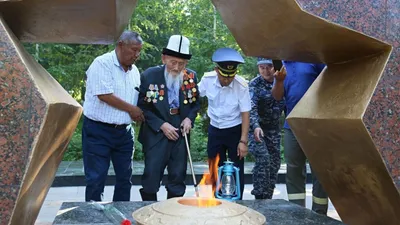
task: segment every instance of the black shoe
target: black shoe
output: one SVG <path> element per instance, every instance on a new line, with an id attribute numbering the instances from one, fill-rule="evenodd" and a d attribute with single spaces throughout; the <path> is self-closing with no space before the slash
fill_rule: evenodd
<path id="1" fill-rule="evenodd" d="M 177 195 L 170 192 L 168 192 L 167 195 L 167 199 L 178 197 L 182 197 L 184 195 Z"/>
<path id="2" fill-rule="evenodd" d="M 141 195 L 142 201 L 157 201 L 157 194 L 155 193 L 147 193 L 143 191 L 143 188 L 142 188 L 139 190 Z"/>
<path id="3" fill-rule="evenodd" d="M 255 199 L 267 199 L 267 197 L 263 195 L 255 195 Z"/>
<path id="4" fill-rule="evenodd" d="M 321 209 L 313 209 L 313 211 L 319 214 L 324 215 L 326 216 L 327 214 L 327 210 Z"/>

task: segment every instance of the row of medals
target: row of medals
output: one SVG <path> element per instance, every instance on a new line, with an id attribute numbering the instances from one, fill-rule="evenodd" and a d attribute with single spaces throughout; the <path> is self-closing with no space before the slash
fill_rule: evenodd
<path id="1" fill-rule="evenodd" d="M 160 91 L 157 84 L 150 84 L 149 87 L 149 91 L 146 92 L 146 96 L 145 101 L 150 102 L 157 103 L 157 97 L 159 101 L 162 101 L 164 98 L 164 90 L 163 90 L 165 86 L 162 83 L 160 86 L 161 90 Z M 153 100 L 152 98 L 153 96 Z"/>
<path id="2" fill-rule="evenodd" d="M 189 79 L 189 83 L 186 79 L 183 83 L 182 90 L 185 96 L 187 96 L 188 99 L 186 99 L 182 102 L 185 104 L 191 103 L 196 101 L 196 93 L 197 91 L 194 84 L 194 80 L 191 78 Z M 186 87 L 186 91 L 185 89 Z M 187 90 L 187 94 L 186 92 Z"/>
<path id="3" fill-rule="evenodd" d="M 160 91 L 157 84 L 154 85 L 150 83 L 149 88 L 150 91 L 147 91 L 145 101 L 149 102 L 157 103 L 157 97 L 159 101 L 162 101 L 164 98 L 164 84 L 161 84 L 160 86 L 161 90 Z M 196 93 L 197 91 L 195 87 L 191 88 L 189 88 L 186 95 L 186 91 L 184 89 L 183 92 L 188 98 L 190 100 L 185 99 L 183 103 L 186 104 L 191 103 L 196 101 Z M 184 81 L 184 85 L 186 88 L 189 83 L 191 83 L 192 84 L 194 82 L 193 79 L 190 79 L 188 83 L 188 81 Z M 153 96 L 153 100 L 152 98 Z"/>

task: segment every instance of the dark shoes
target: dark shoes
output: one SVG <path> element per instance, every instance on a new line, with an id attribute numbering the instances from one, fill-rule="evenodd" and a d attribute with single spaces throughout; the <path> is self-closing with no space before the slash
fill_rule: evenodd
<path id="1" fill-rule="evenodd" d="M 157 193 L 147 193 L 143 191 L 143 188 L 142 188 L 140 189 L 139 189 L 142 200 L 143 201 L 157 201 Z M 181 197 L 184 195 L 177 195 L 170 192 L 169 191 L 167 195 L 167 199 L 168 199 L 176 197 Z"/>
<path id="2" fill-rule="evenodd" d="M 268 195 L 255 195 L 255 199 L 272 199 L 272 196 L 271 196 L 267 194 Z"/>
<path id="3" fill-rule="evenodd" d="M 141 195 L 142 201 L 157 201 L 157 194 L 155 193 L 147 193 L 143 191 L 143 188 L 142 188 L 139 190 Z"/>
<path id="4" fill-rule="evenodd" d="M 264 195 L 255 195 L 255 199 L 259 200 L 260 199 L 266 199 L 268 198 Z"/>
<path id="5" fill-rule="evenodd" d="M 170 192 L 168 192 L 167 195 L 167 199 L 168 199 L 176 197 L 181 197 L 184 195 L 177 195 Z"/>

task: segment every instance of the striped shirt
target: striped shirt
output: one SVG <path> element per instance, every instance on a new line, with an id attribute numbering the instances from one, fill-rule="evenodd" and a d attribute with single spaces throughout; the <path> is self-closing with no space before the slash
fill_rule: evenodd
<path id="1" fill-rule="evenodd" d="M 136 66 L 132 65 L 131 69 L 125 72 L 118 60 L 115 50 L 97 57 L 90 66 L 86 73 L 87 74 L 86 89 L 84 107 L 84 115 L 90 119 L 93 120 L 111 124 L 128 124 L 132 123 L 132 120 L 127 112 L 115 108 L 102 101 L 98 97 L 98 95 L 109 94 L 113 93 L 116 96 L 130 104 L 137 105 L 138 97 L 139 92 L 134 89 L 140 86 L 140 74 Z"/>

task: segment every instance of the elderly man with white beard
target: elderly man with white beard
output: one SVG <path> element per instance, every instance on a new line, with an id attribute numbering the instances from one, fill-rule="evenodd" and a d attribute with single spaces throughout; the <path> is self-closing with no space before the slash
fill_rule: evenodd
<path id="1" fill-rule="evenodd" d="M 194 71 L 185 68 L 191 57 L 189 53 L 189 47 L 190 43 L 188 39 L 181 35 L 174 35 L 170 37 L 167 47 L 163 49 L 162 56 L 163 65 L 149 68 L 141 76 L 141 81 L 138 105 L 143 111 L 146 121 L 142 123 L 139 134 L 139 141 L 143 146 L 143 150 L 145 158 L 145 165 L 140 192 L 143 201 L 157 201 L 157 195 L 166 166 L 168 171 L 167 198 L 180 197 L 184 195 L 186 187 L 184 181 L 186 176 L 187 160 L 187 154 L 185 141 L 182 133 L 185 132 L 189 139 L 189 135 L 200 107 L 198 99 L 198 91 L 196 74 Z"/>

